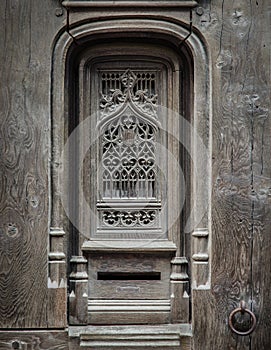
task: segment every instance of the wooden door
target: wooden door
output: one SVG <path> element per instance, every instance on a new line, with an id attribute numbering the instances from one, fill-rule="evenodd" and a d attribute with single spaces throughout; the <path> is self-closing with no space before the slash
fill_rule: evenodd
<path id="1" fill-rule="evenodd" d="M 69 204 L 78 210 L 69 209 L 76 217 L 79 246 L 77 255 L 82 255 L 86 259 L 88 279 L 87 284 L 88 308 L 87 324 L 156 324 L 187 323 L 189 319 L 189 276 L 187 275 L 189 250 L 183 234 L 182 211 L 183 207 L 180 199 L 186 191 L 181 182 L 183 173 L 179 165 L 184 159 L 179 141 L 181 132 L 179 112 L 186 110 L 186 117 L 189 118 L 189 109 L 183 104 L 184 96 L 189 96 L 189 79 L 186 85 L 181 80 L 190 75 L 183 59 L 170 48 L 145 42 L 139 43 L 131 37 L 131 43 L 116 42 L 111 44 L 91 46 L 80 53 L 70 78 L 69 110 L 78 115 L 78 120 L 73 126 L 72 134 L 78 133 L 75 147 L 76 159 L 84 159 L 83 164 L 76 167 L 71 160 L 69 172 L 82 168 L 81 179 L 79 174 L 70 177 L 76 180 L 68 186 L 79 192 L 78 183 L 82 183 L 85 202 L 81 201 L 80 196 Z M 69 321 L 76 322 L 73 314 Z M 69 242 L 73 245 L 74 235 Z M 81 122 L 85 125 L 81 131 Z M 188 169 L 188 163 L 183 168 Z"/>
<path id="2" fill-rule="evenodd" d="M 270 268 L 270 133 L 270 5 L 268 0 L 257 1 L 187 0 L 166 1 L 124 0 L 46 0 L 0 1 L 1 35 L 0 151 L 1 182 L 0 203 L 0 349 L 74 350 L 85 349 L 171 349 L 208 349 L 269 350 L 271 346 Z M 117 176 L 115 188 L 104 176 L 102 143 L 113 129 L 122 133 L 121 145 L 127 148 L 141 135 L 152 130 L 159 141 L 177 159 L 183 170 L 185 186 L 175 172 L 171 158 L 154 151 L 156 162 L 140 165 L 148 172 L 152 166 L 163 169 L 166 176 L 148 177 L 144 186 L 151 183 L 152 195 L 134 197 L 131 184 L 127 196 L 125 180 L 121 186 Z M 83 155 L 83 165 L 62 173 L 62 151 L 73 132 L 81 124 L 86 126 L 84 137 L 75 139 L 74 158 Z M 134 74 L 137 80 L 132 91 L 137 107 L 125 102 L 125 86 Z M 66 190 L 74 204 L 72 214 L 76 221 L 71 225 L 62 202 Z M 181 114 L 190 126 L 190 132 L 184 136 L 182 123 L 176 121 L 169 110 Z M 184 186 L 186 194 L 182 212 L 172 226 L 168 224 L 176 208 L 178 213 Z M 145 98 L 150 99 L 148 112 L 139 110 Z M 197 225 L 185 226 L 193 211 Z M 129 107 L 132 112 L 129 126 L 123 119 Z M 180 145 L 171 135 L 179 135 L 185 143 Z M 127 221 L 124 231 L 118 223 L 123 217 Z M 82 202 L 76 196 L 78 188 L 84 193 Z M 92 145 L 84 154 L 84 142 Z M 165 197 L 171 198 L 162 212 Z M 164 106 L 169 113 L 165 115 L 158 106 Z M 68 178 L 72 187 L 67 189 L 64 185 Z M 93 214 L 84 212 L 86 206 L 92 209 Z M 136 190 L 142 189 L 136 177 Z M 131 159 L 123 165 L 131 168 Z M 135 226 L 143 220 L 145 227 Z M 144 73 L 150 84 L 142 80 Z M 230 329 L 230 315 L 234 328 Z M 99 130 L 93 138 L 92 131 Z"/>

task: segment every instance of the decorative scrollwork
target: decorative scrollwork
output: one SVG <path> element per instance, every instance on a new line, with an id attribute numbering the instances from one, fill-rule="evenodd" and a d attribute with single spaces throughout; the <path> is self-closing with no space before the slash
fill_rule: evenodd
<path id="1" fill-rule="evenodd" d="M 116 111 L 128 101 L 135 105 L 138 109 L 152 117 L 157 118 L 157 106 L 158 96 L 156 93 L 156 77 L 155 73 L 135 73 L 128 68 L 123 74 L 117 73 L 103 73 L 101 77 L 102 82 L 101 87 L 101 92 L 100 107 L 102 111 L 102 117 L 109 115 Z"/>
<path id="2" fill-rule="evenodd" d="M 102 221 L 104 225 L 114 227 L 133 227 L 137 226 L 142 227 L 149 226 L 153 226 L 155 222 L 156 216 L 156 212 L 153 210 L 145 210 L 133 211 L 129 210 L 125 211 L 107 210 L 102 212 Z"/>

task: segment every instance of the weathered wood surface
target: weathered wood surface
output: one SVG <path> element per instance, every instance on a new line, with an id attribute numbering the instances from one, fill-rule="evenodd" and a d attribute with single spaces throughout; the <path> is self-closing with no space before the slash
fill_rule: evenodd
<path id="1" fill-rule="evenodd" d="M 243 349 L 258 350 L 269 349 L 271 345 L 270 327 L 271 327 L 270 280 L 271 276 L 270 245 L 271 241 L 270 228 L 270 126 L 270 9 L 269 1 L 201 1 L 202 9 L 195 9 L 194 20 L 207 39 L 212 58 L 213 80 L 213 189 L 212 212 L 212 291 L 195 291 L 193 308 L 194 326 L 194 349 Z M 256 315 L 258 322 L 256 330 L 251 336 L 241 337 L 233 334 L 228 328 L 228 317 L 231 311 L 236 308 L 243 299 Z"/>
<path id="2" fill-rule="evenodd" d="M 26 350 L 30 349 L 41 350 L 65 350 L 69 349 L 69 345 L 71 346 L 70 349 L 76 350 L 77 348 L 74 343 L 73 347 L 68 341 L 68 337 L 67 332 L 63 332 L 53 331 L 49 332 L 41 331 L 21 331 L 19 332 L 2 332 L 0 339 L 0 350 L 15 349 L 21 349 Z"/>
<path id="3" fill-rule="evenodd" d="M 47 319 L 48 298 L 47 285 L 48 227 L 48 167 L 50 127 L 50 91 L 51 57 L 53 41 L 58 30 L 63 24 L 64 17 L 57 17 L 55 12 L 60 3 L 56 0 L 39 1 L 25 0 L 21 1 L 13 0 L 2 0 L 0 4 L 1 28 L 1 65 L 0 124 L 1 155 L 0 166 L 1 171 L 0 214 L 0 264 L 1 268 L 0 279 L 0 327 L 32 327 L 36 328 L 48 326 Z"/>
<path id="4" fill-rule="evenodd" d="M 270 349 L 271 341 L 271 306 L 270 204 L 271 172 L 270 149 L 271 137 L 270 112 L 270 36 L 271 6 L 268 0 L 201 0 L 198 8 L 194 10 L 193 23 L 204 35 L 212 59 L 213 119 L 213 141 L 212 260 L 212 272 L 211 291 L 193 291 L 194 350 L 211 349 L 257 350 Z M 47 288 L 48 220 L 48 165 L 50 130 L 50 81 L 53 41 L 58 31 L 65 23 L 65 15 L 61 16 L 58 0 L 4 0 L 0 2 L 1 36 L 1 83 L 0 106 L 1 133 L 0 142 L 1 155 L 0 230 L 0 296 L 0 327 L 9 328 L 63 327 L 63 314 L 59 315 L 60 324 L 54 319 L 60 300 L 55 300 L 54 294 L 59 294 L 65 303 L 62 293 L 51 293 Z M 65 333 L 18 333 L 2 333 L 0 337 L 0 349 L 32 348 L 39 349 L 76 349 L 77 345 L 69 345 Z M 251 337 L 240 337 L 232 334 L 228 326 L 228 315 L 239 304 L 240 300 L 245 300 L 256 314 L 258 325 Z M 79 340 L 69 340 L 75 344 Z"/>

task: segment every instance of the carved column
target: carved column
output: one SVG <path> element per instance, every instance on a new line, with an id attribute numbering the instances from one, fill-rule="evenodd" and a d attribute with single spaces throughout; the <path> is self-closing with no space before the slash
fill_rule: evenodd
<path id="1" fill-rule="evenodd" d="M 171 285 L 171 323 L 189 323 L 189 297 L 188 293 L 189 283 L 189 277 L 187 273 L 188 263 L 186 257 L 176 257 L 171 261 L 172 267 L 172 272 L 170 277 Z"/>
<path id="2" fill-rule="evenodd" d="M 82 256 L 73 256 L 70 261 L 71 265 L 72 271 L 70 275 L 70 283 L 69 306 L 69 323 L 72 325 L 83 325 L 88 323 L 88 284 L 87 263 L 87 259 Z"/>
<path id="3" fill-rule="evenodd" d="M 194 231 L 192 235 L 193 239 L 192 240 L 193 250 L 192 261 L 193 259 L 192 270 L 192 281 L 193 279 L 192 285 L 193 289 L 209 289 L 210 285 L 209 256 L 208 248 L 209 238 L 209 233 L 207 229 L 203 228 L 199 228 Z"/>
<path id="4" fill-rule="evenodd" d="M 57 328 L 61 327 L 65 327 L 67 323 L 66 309 L 67 301 L 67 294 L 66 271 L 66 264 L 63 244 L 65 232 L 60 228 L 51 228 L 50 232 L 49 253 L 48 283 L 49 302 L 48 317 L 48 327 L 53 327 Z"/>

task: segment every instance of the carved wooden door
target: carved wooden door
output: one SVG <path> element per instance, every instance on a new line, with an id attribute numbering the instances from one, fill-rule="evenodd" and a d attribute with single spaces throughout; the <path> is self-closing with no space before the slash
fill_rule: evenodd
<path id="1" fill-rule="evenodd" d="M 84 195 L 89 211 L 78 202 L 78 221 L 80 226 L 86 228 L 88 232 L 80 238 L 79 248 L 87 261 L 88 285 L 87 291 L 88 305 L 87 322 L 91 324 L 146 324 L 187 323 L 189 319 L 189 279 L 187 273 L 186 243 L 182 234 L 182 206 L 181 199 L 185 192 L 181 182 L 183 174 L 180 164 L 182 155 L 180 145 L 180 113 L 184 111 L 183 96 L 189 93 L 188 82 L 185 90 L 181 88 L 185 75 L 183 61 L 173 50 L 155 45 L 115 43 L 109 46 L 99 45 L 84 52 L 78 65 L 79 73 L 77 93 L 79 123 L 88 120 L 89 135 L 88 139 L 89 145 L 82 168 L 82 179 Z"/>

